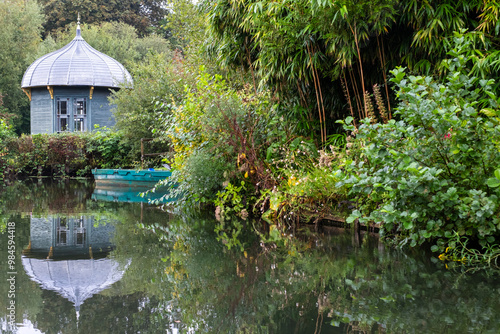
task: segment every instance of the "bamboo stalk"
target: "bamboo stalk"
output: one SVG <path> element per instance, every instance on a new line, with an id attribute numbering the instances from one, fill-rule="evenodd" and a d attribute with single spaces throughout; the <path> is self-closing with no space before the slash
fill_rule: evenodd
<path id="1" fill-rule="evenodd" d="M 323 125 L 322 123 L 323 123 L 320 105 L 319 95 L 318 90 L 314 68 L 314 66 L 312 60 L 311 52 L 309 44 L 307 44 L 308 54 L 310 59 L 311 69 L 312 67 L 313 80 L 315 88 L 318 110 L 320 120 L 321 140 L 322 145 L 324 141 Z"/>
<path id="2" fill-rule="evenodd" d="M 357 84 L 357 83 L 352 72 L 353 72 L 353 68 L 351 66 L 351 70 L 349 71 L 350 77 L 354 92 L 354 95 L 356 99 L 356 103 L 357 105 L 359 118 L 360 120 L 364 118 L 361 113 L 362 109 L 361 101 L 359 97 L 360 96 L 359 91 Z"/>
<path id="3" fill-rule="evenodd" d="M 364 83 L 364 76 L 362 62 L 361 55 L 359 47 L 359 42 L 357 37 L 356 24 L 355 22 L 354 24 L 354 29 L 353 29 L 350 24 L 349 26 L 354 35 L 356 48 L 358 56 L 359 67 L 360 73 L 361 78 L 362 92 L 366 91 Z M 366 118 L 366 113 L 367 105 L 366 96 L 367 95 L 363 94 L 363 100 L 364 104 L 365 116 Z"/>
<path id="4" fill-rule="evenodd" d="M 386 97 L 388 108 L 388 117 L 389 121 L 392 117 L 391 116 L 391 109 L 389 97 L 388 86 L 386 73 L 385 64 L 385 57 L 382 53 L 385 51 L 381 48 L 381 44 L 382 42 L 383 43 L 383 38 L 381 43 L 379 41 L 379 37 L 377 34 L 377 41 L 379 57 L 380 60 L 383 73 L 385 89 L 386 91 Z M 382 43 L 382 47 L 383 47 L 383 45 Z"/>
<path id="5" fill-rule="evenodd" d="M 319 80 L 319 76 L 316 68 L 314 67 L 313 69 L 316 73 L 316 78 L 319 90 L 321 105 L 323 117 L 324 136 L 324 140 L 326 143 L 326 116 L 324 106 L 324 102 L 323 102 L 321 85 Z"/>
<path id="6" fill-rule="evenodd" d="M 354 123 L 356 126 L 356 123 L 353 108 L 352 106 L 350 94 L 347 85 L 347 81 L 345 75 L 345 69 L 342 70 L 342 74 L 343 76 L 341 78 L 342 86 L 343 84 L 346 93 L 349 106 L 349 109 L 353 118 Z M 343 78 L 343 82 L 342 80 Z"/>

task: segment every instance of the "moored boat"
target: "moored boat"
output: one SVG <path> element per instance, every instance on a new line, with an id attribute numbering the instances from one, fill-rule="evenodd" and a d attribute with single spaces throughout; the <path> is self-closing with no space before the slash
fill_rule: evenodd
<path id="1" fill-rule="evenodd" d="M 140 187 L 147 186 L 153 186 L 154 184 L 171 176 L 171 172 L 167 170 L 156 170 L 152 169 L 144 170 L 118 169 L 93 169 L 92 173 L 97 186 L 106 186 L 110 185 L 117 186 L 125 186 L 132 187 L 136 186 Z"/>

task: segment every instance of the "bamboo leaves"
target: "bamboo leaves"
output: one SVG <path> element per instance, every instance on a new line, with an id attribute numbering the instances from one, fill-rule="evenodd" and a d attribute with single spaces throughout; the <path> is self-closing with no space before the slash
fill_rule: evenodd
<path id="1" fill-rule="evenodd" d="M 490 0 L 485 1 L 445 0 L 439 2 L 414 0 L 333 0 L 294 0 L 276 1 L 264 0 L 254 1 L 226 0 L 214 2 L 206 0 L 201 3 L 209 19 L 210 31 L 207 43 L 221 65 L 242 67 L 251 71 L 256 86 L 269 89 L 282 98 L 296 95 L 308 114 L 315 108 L 318 142 L 323 142 L 331 131 L 329 127 L 335 120 L 328 120 L 328 114 L 339 115 L 328 108 L 343 108 L 342 115 L 349 113 L 360 118 L 365 117 L 371 95 L 369 90 L 377 83 L 384 92 L 388 111 L 390 116 L 390 99 L 386 76 L 388 70 L 400 65 L 425 74 L 444 70 L 438 66 L 449 50 L 454 31 L 471 30 L 477 29 L 476 42 L 469 52 L 478 54 L 471 58 L 474 73 L 484 76 L 500 68 L 494 49 L 481 55 L 477 52 L 493 45 L 489 40 L 500 32 L 499 16 L 500 10 L 496 1 Z M 345 100 L 337 92 L 344 90 Z"/>

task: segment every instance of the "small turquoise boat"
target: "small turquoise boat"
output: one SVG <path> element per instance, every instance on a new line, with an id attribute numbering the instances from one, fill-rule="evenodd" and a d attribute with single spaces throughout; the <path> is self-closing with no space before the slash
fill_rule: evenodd
<path id="1" fill-rule="evenodd" d="M 152 169 L 144 170 L 116 169 L 93 169 L 92 173 L 97 186 L 125 186 L 132 187 L 136 186 L 140 187 L 147 186 L 153 187 L 158 182 L 171 176 L 171 172 L 167 170 L 156 170 Z"/>

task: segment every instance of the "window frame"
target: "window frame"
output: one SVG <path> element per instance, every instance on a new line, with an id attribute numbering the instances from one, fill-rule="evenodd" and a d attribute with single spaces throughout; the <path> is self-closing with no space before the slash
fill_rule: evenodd
<path id="1" fill-rule="evenodd" d="M 59 95 L 55 97 L 55 113 L 54 132 L 58 133 L 67 132 L 89 132 L 89 123 L 90 119 L 89 115 L 91 99 L 87 96 L 76 95 Z M 60 113 L 61 109 L 61 102 L 66 102 L 66 113 L 64 114 Z M 61 119 L 66 119 L 66 130 L 61 129 Z M 81 110 L 78 103 L 82 102 L 83 107 Z M 81 127 L 77 125 L 81 123 Z"/>

